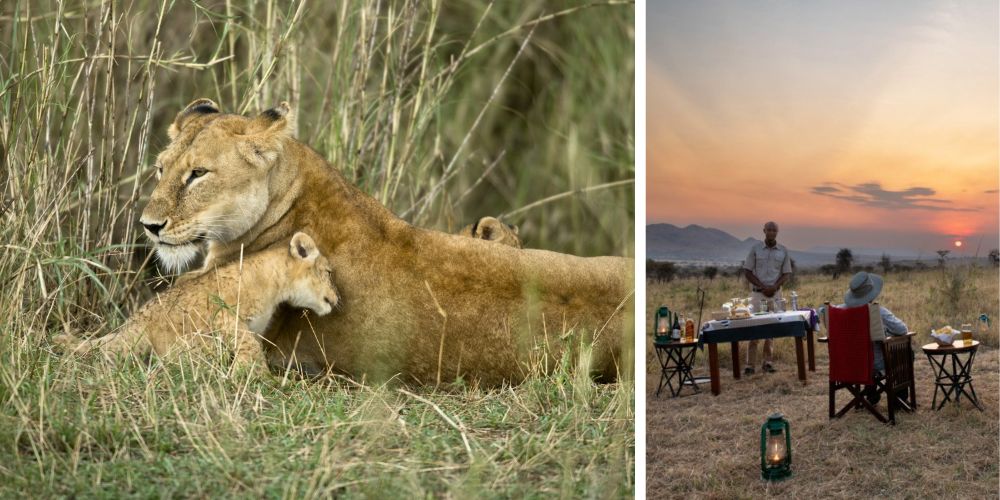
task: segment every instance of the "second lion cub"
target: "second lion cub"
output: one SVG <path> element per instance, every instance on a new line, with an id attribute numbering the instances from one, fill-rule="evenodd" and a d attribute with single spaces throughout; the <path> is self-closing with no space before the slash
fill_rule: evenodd
<path id="1" fill-rule="evenodd" d="M 311 237 L 301 231 L 292 237 L 288 247 L 278 247 L 262 251 L 245 259 L 242 263 L 234 262 L 169 289 L 144 305 L 117 331 L 102 337 L 84 340 L 71 335 L 59 335 L 53 340 L 77 352 L 86 352 L 96 349 L 107 354 L 132 353 L 143 355 L 152 350 L 158 355 L 165 355 L 176 345 L 201 338 L 207 333 L 220 336 L 234 348 L 234 363 L 241 365 L 259 363 L 262 368 L 266 364 L 258 335 L 263 333 L 280 303 L 313 310 L 318 315 L 329 314 L 339 301 L 338 293 L 331 280 L 332 268 Z"/>
<path id="2" fill-rule="evenodd" d="M 481 218 L 473 224 L 466 226 L 460 230 L 458 234 L 462 236 L 492 241 L 519 249 L 524 247 L 520 238 L 517 226 L 505 223 L 496 218 L 487 216 Z"/>

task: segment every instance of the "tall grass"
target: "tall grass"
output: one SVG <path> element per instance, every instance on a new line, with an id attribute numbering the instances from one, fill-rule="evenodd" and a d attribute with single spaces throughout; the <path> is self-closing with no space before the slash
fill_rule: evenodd
<path id="1" fill-rule="evenodd" d="M 449 231 L 484 215 L 506 214 L 506 221 L 519 224 L 527 245 L 586 255 L 631 253 L 633 190 L 633 12 L 629 2 L 512 3 L 360 0 L 340 2 L 211 1 L 55 2 L 17 0 L 0 3 L 0 306 L 6 313 L 0 320 L 0 421 L 3 493 L 66 494 L 124 490 L 143 496 L 178 493 L 212 496 L 227 492 L 289 495 L 338 493 L 465 494 L 489 487 L 508 497 L 540 491 L 568 495 L 631 492 L 632 439 L 631 382 L 596 388 L 581 383 L 570 365 L 500 392 L 462 386 L 443 392 L 342 382 L 326 385 L 265 378 L 240 380 L 197 363 L 162 366 L 124 365 L 121 369 L 53 356 L 47 340 L 57 332 L 99 331 L 119 322 L 167 278 L 159 277 L 135 221 L 153 185 L 151 159 L 167 142 L 166 128 L 180 108 L 197 97 L 210 97 L 229 112 L 254 113 L 286 99 L 294 105 L 298 135 L 366 191 L 414 224 Z"/>

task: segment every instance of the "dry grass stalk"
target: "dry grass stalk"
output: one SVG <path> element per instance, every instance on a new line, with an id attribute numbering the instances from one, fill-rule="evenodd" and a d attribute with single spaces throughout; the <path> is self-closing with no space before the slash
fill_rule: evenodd
<path id="1" fill-rule="evenodd" d="M 410 390 L 433 406 L 386 388 L 331 377 L 327 383 L 306 383 L 291 376 L 260 378 L 226 371 L 226 345 L 210 356 L 192 354 L 170 365 L 124 360 L 115 368 L 89 359 L 54 356 L 48 340 L 56 332 L 107 332 L 173 277 L 158 274 L 136 220 L 153 185 L 152 158 L 167 142 L 165 131 L 177 111 L 196 97 L 209 97 L 233 112 L 255 111 L 286 99 L 295 102 L 300 139 L 317 149 L 363 189 L 398 212 L 421 203 L 409 222 L 449 231 L 479 217 L 514 210 L 563 191 L 579 193 L 518 214 L 517 221 L 534 246 L 581 254 L 630 254 L 632 189 L 584 189 L 632 179 L 633 109 L 632 6 L 618 2 L 580 4 L 554 15 L 542 4 L 398 1 L 290 2 L 132 0 L 125 2 L 0 2 L 0 310 L 0 443 L 0 494 L 75 497 L 83 494 L 153 496 L 472 496 L 488 489 L 502 495 L 629 496 L 633 490 L 632 383 L 586 388 L 588 406 L 576 405 L 573 367 L 495 392 L 465 385 Z M 463 425 L 469 443 L 438 417 L 443 413 Z"/>

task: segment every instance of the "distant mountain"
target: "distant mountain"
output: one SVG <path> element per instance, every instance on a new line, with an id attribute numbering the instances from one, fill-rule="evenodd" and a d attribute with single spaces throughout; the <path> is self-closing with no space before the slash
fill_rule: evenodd
<path id="1" fill-rule="evenodd" d="M 646 237 L 647 257 L 656 260 L 682 261 L 689 264 L 718 265 L 729 265 L 740 264 L 746 256 L 752 246 L 761 240 L 753 238 L 739 239 L 721 230 L 692 224 L 682 228 L 671 224 L 652 224 L 646 226 Z M 834 263 L 836 254 L 839 248 L 827 247 L 802 251 L 789 249 L 791 256 L 799 267 L 811 267 Z M 865 252 L 854 251 L 856 263 L 876 262 L 883 252 L 870 249 L 858 249 Z"/>
<path id="2" fill-rule="evenodd" d="M 751 246 L 760 240 L 749 238 L 741 240 L 721 230 L 692 224 L 682 228 L 671 224 L 653 224 L 646 227 L 646 237 L 647 257 L 657 260 L 683 260 L 728 263 L 739 263 L 745 258 Z"/>

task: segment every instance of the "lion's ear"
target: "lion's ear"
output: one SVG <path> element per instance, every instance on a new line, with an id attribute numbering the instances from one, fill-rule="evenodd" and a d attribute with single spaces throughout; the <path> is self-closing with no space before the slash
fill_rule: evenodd
<path id="1" fill-rule="evenodd" d="M 477 226 L 478 232 L 475 236 L 484 240 L 495 240 L 500 232 L 502 223 L 494 217 L 487 216 L 480 219 Z"/>
<path id="2" fill-rule="evenodd" d="M 244 133 L 240 151 L 248 162 L 261 168 L 268 168 L 273 165 L 280 155 L 283 139 L 287 137 L 294 137 L 294 128 L 291 107 L 287 102 L 283 102 L 274 108 L 264 111 L 251 120 Z"/>
<path id="3" fill-rule="evenodd" d="M 205 98 L 200 98 L 188 104 L 176 117 L 174 121 L 168 129 L 168 136 L 173 141 L 180 133 L 191 118 L 201 115 L 217 113 L 221 113 L 219 107 L 212 100 Z"/>
<path id="4" fill-rule="evenodd" d="M 293 118 L 292 109 L 288 102 L 281 102 L 278 106 L 264 111 L 254 118 L 250 130 L 250 134 L 281 135 L 291 137 L 296 137 L 295 124 Z"/>
<path id="5" fill-rule="evenodd" d="M 297 232 L 292 238 L 290 244 L 289 251 L 293 258 L 303 260 L 309 262 L 315 261 L 319 255 L 319 251 L 314 241 L 308 234 L 301 232 Z"/>

